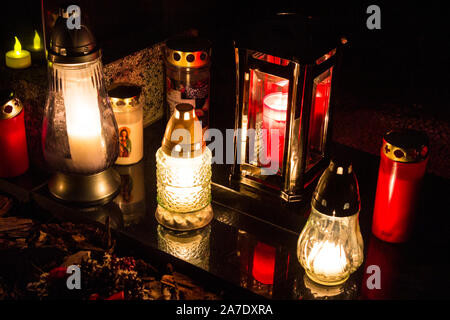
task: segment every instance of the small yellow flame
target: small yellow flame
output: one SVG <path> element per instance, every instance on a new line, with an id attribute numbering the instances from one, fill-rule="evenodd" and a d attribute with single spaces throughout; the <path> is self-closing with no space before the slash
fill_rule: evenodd
<path id="1" fill-rule="evenodd" d="M 37 31 L 35 29 L 35 34 L 33 42 L 34 49 L 39 50 L 41 47 L 41 40 L 39 35 Z"/>
<path id="2" fill-rule="evenodd" d="M 22 46 L 21 46 L 20 42 L 16 36 L 15 37 L 15 41 L 14 50 L 17 55 L 20 55 L 21 53 Z"/>

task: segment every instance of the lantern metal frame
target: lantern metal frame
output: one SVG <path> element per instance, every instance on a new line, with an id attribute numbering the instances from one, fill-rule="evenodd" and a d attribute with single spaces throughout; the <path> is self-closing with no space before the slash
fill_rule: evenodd
<path id="1" fill-rule="evenodd" d="M 257 192 L 269 193 L 274 194 L 287 202 L 298 202 L 304 198 L 305 190 L 317 180 L 329 163 L 329 154 L 331 138 L 332 108 L 335 103 L 336 83 L 338 78 L 342 47 L 347 41 L 344 37 L 329 37 L 320 43 L 318 47 L 310 50 L 290 51 L 284 52 L 275 44 L 270 45 L 270 35 L 258 42 L 253 40 L 234 40 L 236 71 L 236 91 L 235 132 L 242 128 L 249 111 L 250 91 L 250 74 L 253 69 L 264 73 L 289 80 L 288 99 L 283 156 L 279 174 L 269 175 L 262 175 L 260 167 L 241 160 L 248 153 L 249 143 L 238 134 L 234 137 L 234 163 L 231 168 L 230 179 L 251 187 Z M 307 160 L 309 143 L 310 114 L 314 100 L 313 93 L 314 80 L 323 74 L 331 69 L 331 89 L 327 111 L 324 120 L 322 150 L 317 160 L 308 166 Z M 325 31 L 324 29 L 311 31 L 311 39 L 318 36 Z M 264 60 L 265 55 L 276 59 L 275 63 Z M 299 120 L 299 128 L 295 128 L 295 120 Z"/>

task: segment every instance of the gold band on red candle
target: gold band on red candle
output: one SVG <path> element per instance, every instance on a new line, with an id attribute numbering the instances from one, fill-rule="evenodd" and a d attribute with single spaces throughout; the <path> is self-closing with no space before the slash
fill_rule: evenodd
<path id="1" fill-rule="evenodd" d="M 382 151 L 385 156 L 393 161 L 406 163 L 423 161 L 427 158 L 429 151 L 429 141 L 427 136 L 422 132 L 410 129 L 405 129 L 403 130 L 393 130 L 386 133 L 383 139 Z"/>

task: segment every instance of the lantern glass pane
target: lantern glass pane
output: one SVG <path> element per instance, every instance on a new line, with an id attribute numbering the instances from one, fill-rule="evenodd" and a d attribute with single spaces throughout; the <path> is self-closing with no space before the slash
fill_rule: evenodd
<path id="1" fill-rule="evenodd" d="M 331 90 L 332 68 L 330 68 L 315 78 L 313 83 L 312 94 L 311 114 L 310 118 L 308 146 L 307 169 L 313 166 L 324 156 L 326 137 L 328 126 L 328 120 L 330 96 Z"/>
<path id="2" fill-rule="evenodd" d="M 253 57 L 253 58 L 271 63 L 283 66 L 287 66 L 289 64 L 289 60 L 288 60 L 274 56 L 271 55 L 258 52 L 256 52 L 252 55 Z"/>
<path id="3" fill-rule="evenodd" d="M 242 129 L 246 130 L 249 138 L 245 155 L 245 162 L 258 167 L 265 167 L 278 168 L 277 173 L 281 174 L 283 160 L 284 142 L 288 105 L 288 97 L 289 81 L 287 79 L 252 69 L 250 73 L 249 100 L 248 114 L 243 117 Z"/>

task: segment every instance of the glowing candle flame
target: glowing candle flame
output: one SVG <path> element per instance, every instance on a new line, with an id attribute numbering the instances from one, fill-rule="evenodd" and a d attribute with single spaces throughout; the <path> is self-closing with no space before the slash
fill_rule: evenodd
<path id="1" fill-rule="evenodd" d="M 33 42 L 34 49 L 39 50 L 41 47 L 41 40 L 37 31 L 35 29 L 35 34 Z"/>
<path id="2" fill-rule="evenodd" d="M 16 36 L 15 37 L 15 41 L 14 50 L 17 55 L 20 55 L 21 53 L 22 46 L 21 46 L 20 42 Z"/>

